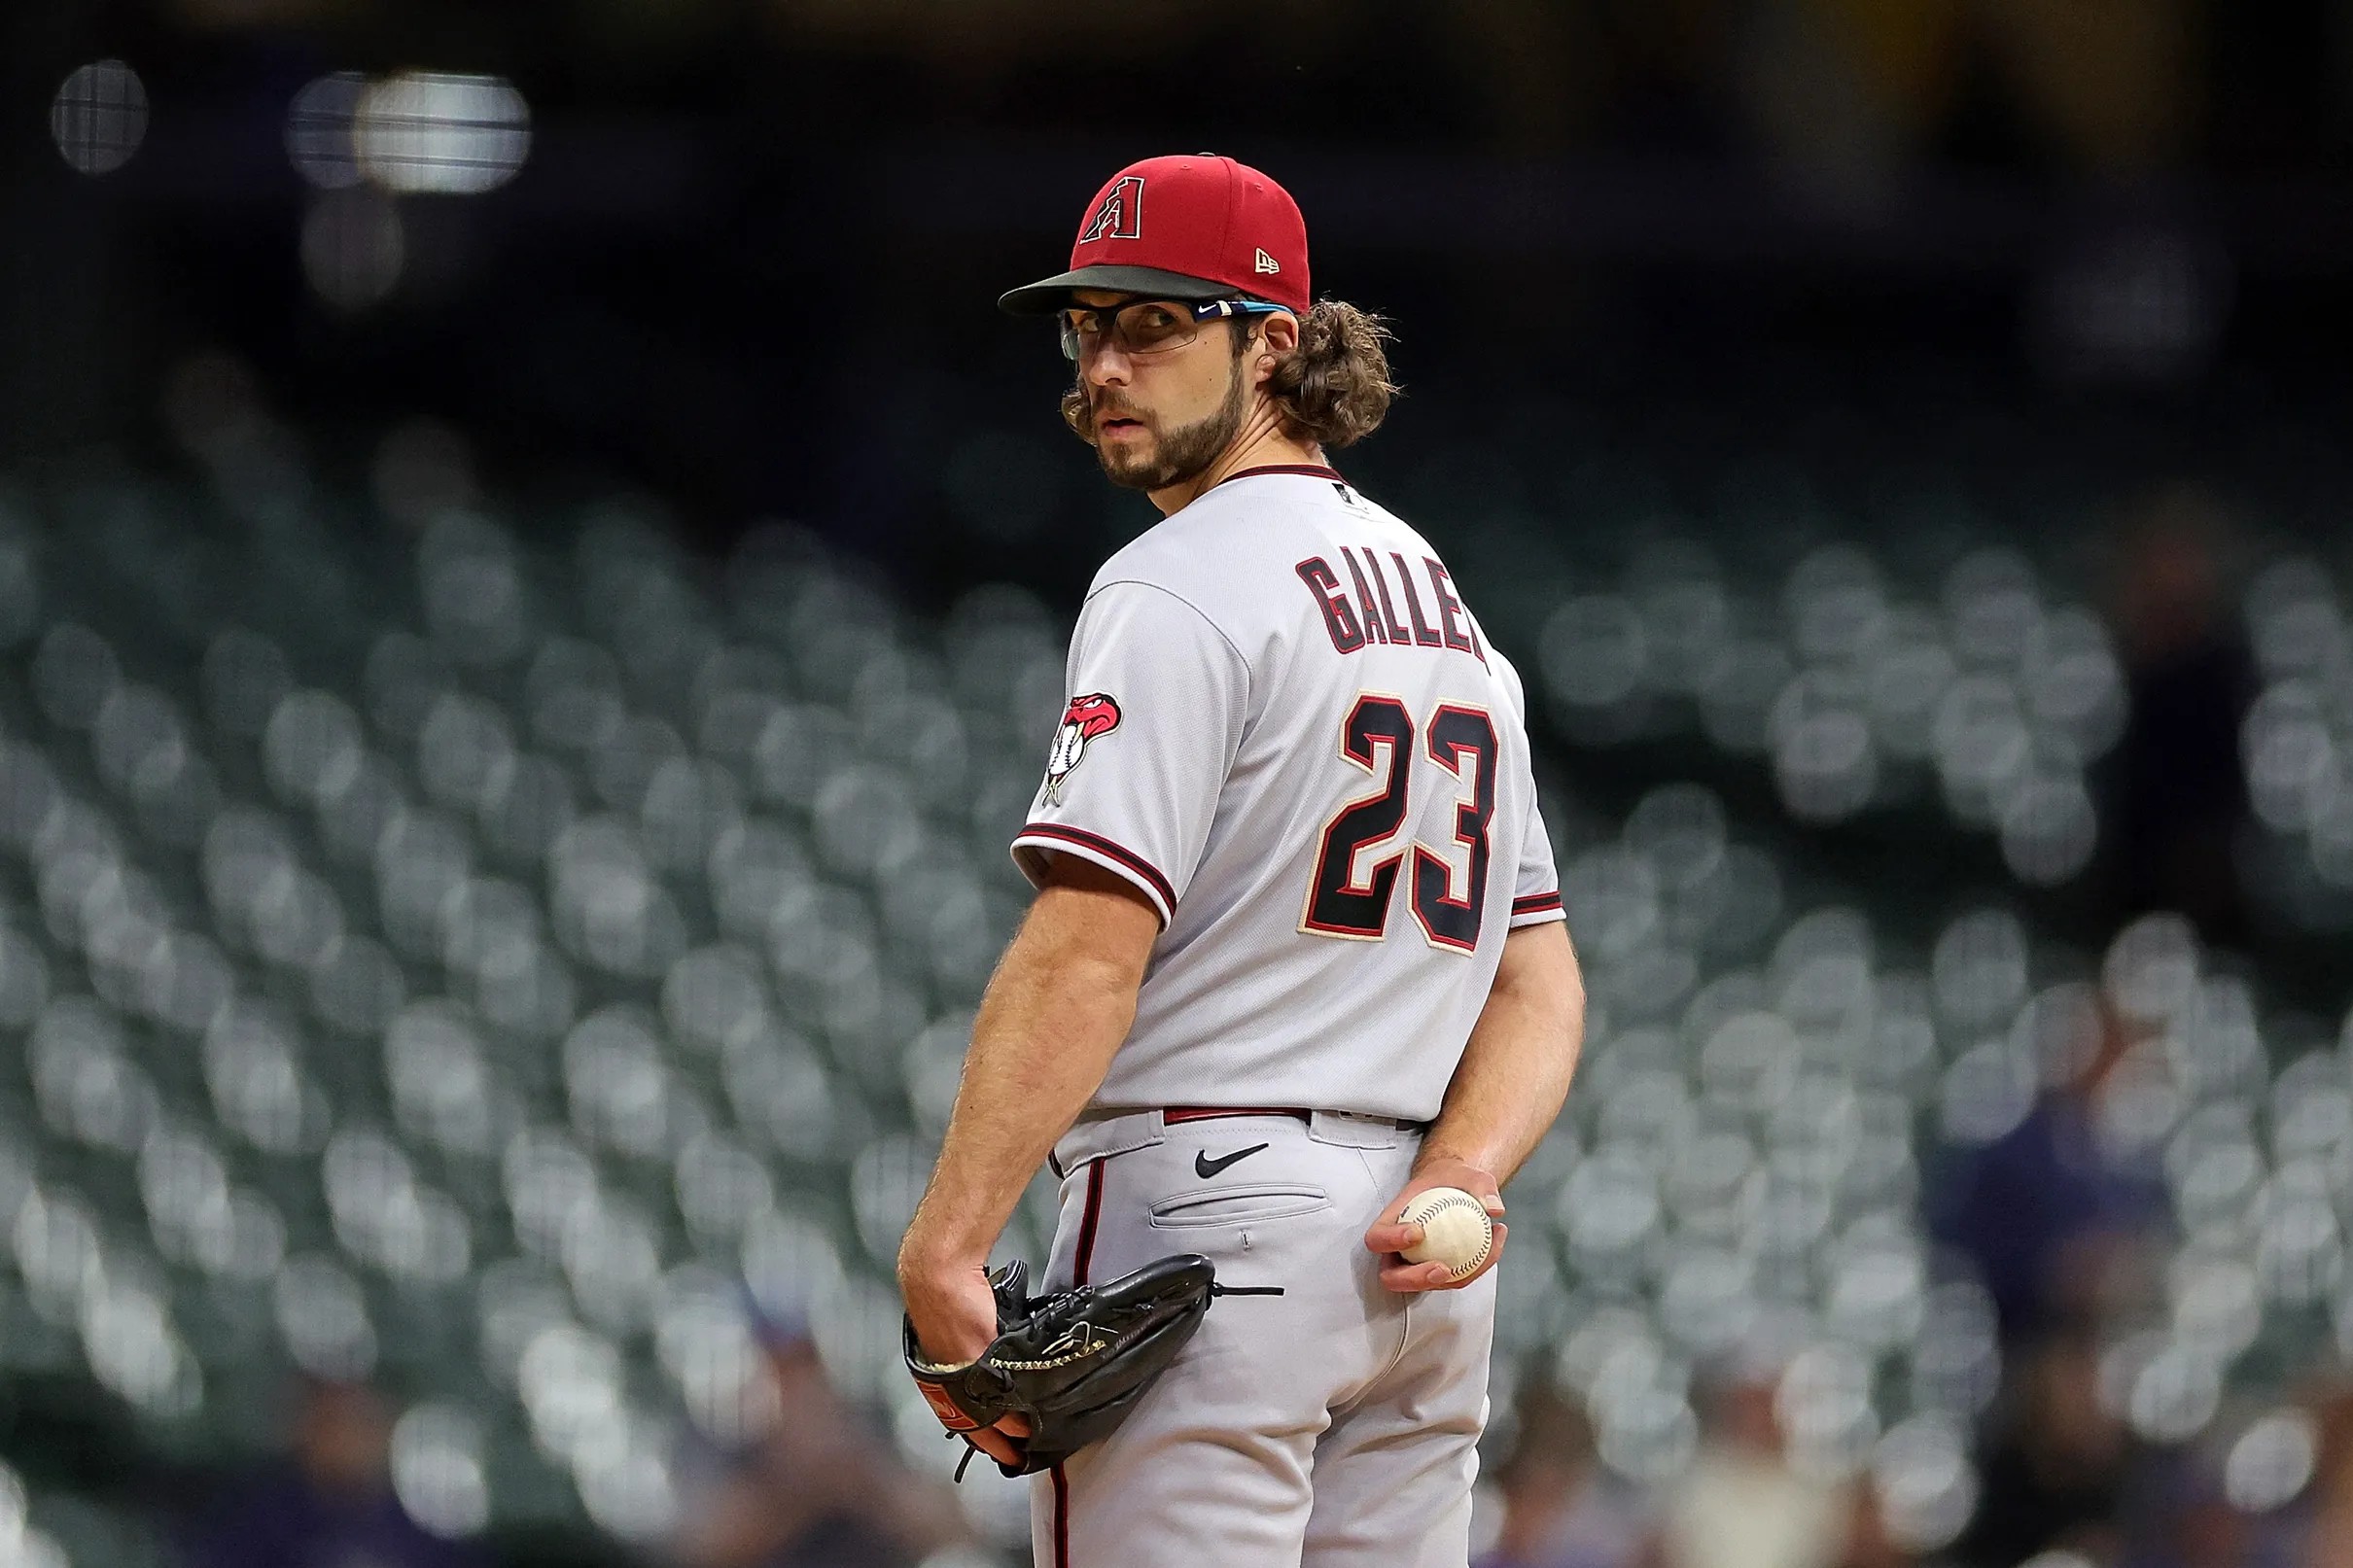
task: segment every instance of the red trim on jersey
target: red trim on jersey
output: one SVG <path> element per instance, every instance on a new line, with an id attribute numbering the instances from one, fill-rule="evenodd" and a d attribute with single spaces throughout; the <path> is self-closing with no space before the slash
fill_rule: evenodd
<path id="1" fill-rule="evenodd" d="M 1563 910 L 1563 895 L 1557 890 L 1552 892 L 1515 897 L 1510 908 L 1513 917 Z"/>
<path id="2" fill-rule="evenodd" d="M 1166 876 L 1144 858 L 1108 838 L 1081 829 L 1055 823 L 1032 822 L 1024 826 L 1016 839 L 1044 838 L 1089 849 L 1106 856 L 1138 875 L 1172 912 L 1176 900 L 1172 884 Z"/>
<path id="3" fill-rule="evenodd" d="M 1075 1250 L 1072 1285 L 1088 1284 L 1102 1202 L 1106 1159 L 1100 1157 L 1089 1163 L 1087 1192 Z M 1049 1468 L 1053 1494 L 1053 1539 L 1054 1568 L 1070 1568 L 1070 1498 L 1067 1479 L 1061 1463 Z"/>
<path id="4" fill-rule="evenodd" d="M 1072 1285 L 1088 1284 L 1103 1195 L 1105 1159 L 1098 1158 L 1090 1163 L 1087 1194 L 1076 1243 Z"/>
<path id="5" fill-rule="evenodd" d="M 1269 465 L 1249 468 L 1226 476 L 1219 484 L 1252 476 L 1288 474 L 1321 478 L 1336 483 L 1346 483 L 1341 474 L 1325 465 Z"/>

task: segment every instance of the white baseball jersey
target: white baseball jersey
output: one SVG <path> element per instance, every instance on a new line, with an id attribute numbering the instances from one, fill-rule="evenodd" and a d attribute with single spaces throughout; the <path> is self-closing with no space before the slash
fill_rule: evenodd
<path id="1" fill-rule="evenodd" d="M 1433 1118 L 1489 993 L 1509 927 L 1563 918 L 1556 867 L 1536 804 L 1520 679 L 1461 603 L 1437 553 L 1412 529 L 1320 466 L 1249 470 L 1221 483 L 1117 552 L 1097 575 L 1071 639 L 1067 707 L 1014 859 L 1037 883 L 1052 853 L 1081 855 L 1136 883 L 1164 922 L 1140 993 L 1137 1018 L 1093 1103 L 1105 1111 L 1176 1105 L 1297 1106 L 1422 1121 Z"/>

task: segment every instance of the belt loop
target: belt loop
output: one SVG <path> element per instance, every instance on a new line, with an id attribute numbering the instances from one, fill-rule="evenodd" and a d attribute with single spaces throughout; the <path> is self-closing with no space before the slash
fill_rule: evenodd
<path id="1" fill-rule="evenodd" d="M 1139 1111 L 1091 1120 L 1081 1119 L 1054 1147 L 1051 1154 L 1066 1175 L 1091 1160 L 1123 1153 L 1160 1143 L 1166 1137 L 1158 1111 Z"/>
<path id="2" fill-rule="evenodd" d="M 1366 1116 L 1335 1111 L 1318 1110 L 1312 1113 L 1309 1132 L 1311 1139 L 1335 1146 L 1364 1149 L 1386 1149 L 1395 1147 L 1403 1138 L 1403 1129 L 1391 1118 Z"/>

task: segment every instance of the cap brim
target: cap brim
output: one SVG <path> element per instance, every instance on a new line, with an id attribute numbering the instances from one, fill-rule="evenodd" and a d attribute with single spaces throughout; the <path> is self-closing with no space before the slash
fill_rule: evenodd
<path id="1" fill-rule="evenodd" d="M 1078 290 L 1095 290 L 1188 300 L 1222 297 L 1239 293 L 1228 285 L 1160 269 L 1133 265 L 1098 264 L 1071 270 L 1008 292 L 1000 297 L 999 308 L 1012 315 L 1044 315 L 1065 308 L 1071 295 Z"/>

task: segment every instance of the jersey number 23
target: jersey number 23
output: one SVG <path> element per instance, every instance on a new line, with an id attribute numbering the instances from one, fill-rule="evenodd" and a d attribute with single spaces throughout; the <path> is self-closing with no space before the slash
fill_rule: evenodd
<path id="1" fill-rule="evenodd" d="M 1378 792 L 1343 805 L 1324 825 L 1301 925 L 1304 932 L 1358 940 L 1385 938 L 1396 883 L 1407 859 L 1407 845 L 1359 867 L 1360 858 L 1395 839 L 1409 816 L 1417 724 L 1402 700 L 1367 692 L 1358 696 L 1342 729 L 1342 753 L 1349 761 L 1384 783 Z M 1443 703 L 1429 716 L 1424 738 L 1428 759 L 1449 774 L 1456 798 L 1453 844 L 1469 849 L 1465 897 L 1453 897 L 1456 871 L 1450 859 L 1416 841 L 1411 844 L 1409 905 L 1427 941 L 1436 948 L 1469 953 L 1477 947 L 1491 860 L 1490 827 L 1495 800 L 1496 731 L 1489 714 L 1476 708 Z"/>

